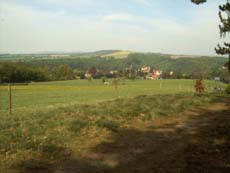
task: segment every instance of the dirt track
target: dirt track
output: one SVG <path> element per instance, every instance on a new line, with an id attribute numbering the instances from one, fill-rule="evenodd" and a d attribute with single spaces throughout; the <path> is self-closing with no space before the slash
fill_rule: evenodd
<path id="1" fill-rule="evenodd" d="M 230 107 L 224 102 L 212 104 L 208 109 L 198 109 L 186 113 L 182 116 L 163 117 L 147 123 L 137 124 L 135 128 L 124 128 L 112 133 L 110 137 L 111 142 L 103 143 L 93 148 L 89 151 L 84 152 L 81 156 L 74 154 L 69 158 L 56 166 L 54 173 L 230 173 Z"/>

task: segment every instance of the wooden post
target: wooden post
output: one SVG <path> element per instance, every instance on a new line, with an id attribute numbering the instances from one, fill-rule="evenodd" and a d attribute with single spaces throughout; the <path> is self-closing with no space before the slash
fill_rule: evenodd
<path id="1" fill-rule="evenodd" d="M 116 97 L 119 97 L 119 92 L 118 87 L 119 83 L 119 79 L 115 78 L 113 81 L 113 84 L 115 88 L 115 93 Z"/>
<path id="2" fill-rule="evenodd" d="M 229 52 L 229 56 L 228 67 L 228 71 L 230 74 L 230 54 Z"/>
<path id="3" fill-rule="evenodd" d="M 11 87 L 11 83 L 9 83 L 8 86 L 9 102 L 9 104 L 8 108 L 9 114 L 12 114 L 12 94 Z"/>

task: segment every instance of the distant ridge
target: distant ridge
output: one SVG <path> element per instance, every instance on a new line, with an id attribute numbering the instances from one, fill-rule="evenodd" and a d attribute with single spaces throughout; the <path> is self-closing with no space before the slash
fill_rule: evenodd
<path id="1" fill-rule="evenodd" d="M 117 51 L 115 52 L 102 55 L 101 57 L 107 57 L 122 58 L 127 58 L 129 54 L 133 53 L 135 52 L 129 51 L 124 51 L 120 50 L 122 51 Z"/>
<path id="2" fill-rule="evenodd" d="M 99 51 L 85 52 L 68 52 L 62 51 L 64 52 L 53 51 L 49 51 L 37 53 L 23 54 L 0 54 L 0 62 L 1 60 L 8 61 L 18 61 L 37 60 L 41 60 L 67 59 L 88 58 L 98 57 L 105 58 L 110 58 L 112 57 L 116 59 L 125 59 L 129 57 L 130 55 L 135 54 L 139 54 L 148 56 L 149 55 L 152 57 L 167 57 L 172 60 L 185 59 L 192 59 L 201 58 L 222 57 L 218 56 L 192 55 L 186 55 L 161 53 L 145 52 L 138 52 L 127 50 L 97 50 Z"/>

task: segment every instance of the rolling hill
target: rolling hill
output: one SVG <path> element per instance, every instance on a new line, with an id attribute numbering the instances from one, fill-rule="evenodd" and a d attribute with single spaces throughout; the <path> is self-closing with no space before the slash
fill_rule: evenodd
<path id="1" fill-rule="evenodd" d="M 14 55 L 9 54 L 0 56 L 0 62 L 17 62 L 24 63 L 28 65 L 39 66 L 43 67 L 45 66 L 52 67 L 64 64 L 71 66 L 74 69 L 82 71 L 85 71 L 92 67 L 94 67 L 99 70 L 106 71 L 123 69 L 131 67 L 131 66 L 136 69 L 140 68 L 144 66 L 149 66 L 155 69 L 159 69 L 165 72 L 172 71 L 182 74 L 191 74 L 195 72 L 202 72 L 208 74 L 218 74 L 228 59 L 224 57 L 195 56 L 177 55 L 172 55 L 157 53 L 135 53 L 130 51 L 112 50 L 100 50 L 102 51 L 80 53 L 64 54 L 56 54 L 56 57 L 52 56 L 54 54 L 46 54 Z"/>

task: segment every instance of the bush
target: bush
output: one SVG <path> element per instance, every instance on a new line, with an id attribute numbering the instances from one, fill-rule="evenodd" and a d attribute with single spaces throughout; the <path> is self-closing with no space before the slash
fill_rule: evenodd
<path id="1" fill-rule="evenodd" d="M 72 121 L 71 126 L 71 130 L 76 133 L 78 133 L 89 124 L 88 123 L 87 121 L 78 119 L 79 120 L 76 120 Z"/>
<path id="2" fill-rule="evenodd" d="M 202 93 L 205 89 L 203 82 L 203 80 L 202 79 L 198 79 L 198 81 L 197 79 L 194 87 L 196 92 L 198 93 Z"/>
<path id="3" fill-rule="evenodd" d="M 103 77 L 101 78 L 103 85 L 106 81 L 107 83 L 107 78 L 106 77 Z"/>
<path id="4" fill-rule="evenodd" d="M 230 94 L 230 84 L 227 85 L 229 86 L 227 86 L 225 92 L 227 93 L 225 94 Z"/>

